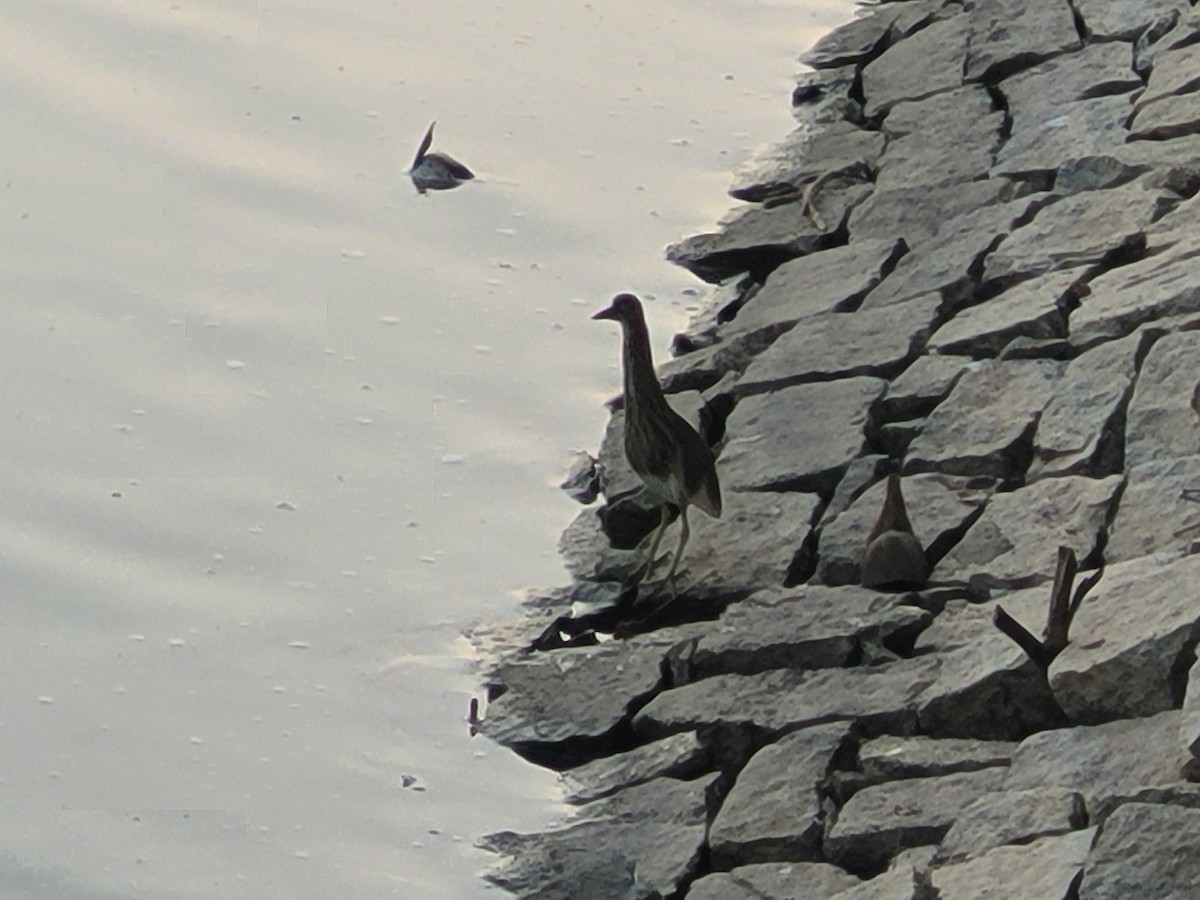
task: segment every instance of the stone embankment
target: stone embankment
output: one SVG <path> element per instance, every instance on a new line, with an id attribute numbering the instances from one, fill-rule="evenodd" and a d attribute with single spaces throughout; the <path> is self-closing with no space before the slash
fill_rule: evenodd
<path id="1" fill-rule="evenodd" d="M 799 127 L 737 176 L 732 195 L 746 203 L 716 230 L 669 247 L 669 258 L 715 285 L 708 309 L 660 371 L 665 388 L 716 448 L 726 510 L 719 522 L 696 516 L 676 602 L 647 619 L 620 605 L 638 540 L 653 527 L 622 458 L 619 408 L 600 452 L 604 504 L 584 509 L 561 542 L 574 584 L 530 599 L 522 621 L 478 630 L 476 640 L 497 652 L 482 731 L 527 757 L 562 770 L 575 815 L 547 834 L 495 834 L 485 842 L 508 859 L 492 878 L 523 897 L 900 900 L 1198 898 L 1200 890 L 1200 736 L 1200 506 L 1180 496 L 1200 481 L 1200 11 L 1187 0 L 907 0 L 875 6 L 813 47 L 793 99 Z M 927 585 L 895 591 L 861 587 L 862 552 L 895 471 L 930 572 Z M 1048 615 L 1060 545 L 1080 560 L 1079 579 L 1104 571 L 1077 606 L 1065 649 L 1040 665 L 992 622 L 997 605 L 1038 636 Z M 667 595 L 663 584 L 642 586 L 643 610 Z"/>

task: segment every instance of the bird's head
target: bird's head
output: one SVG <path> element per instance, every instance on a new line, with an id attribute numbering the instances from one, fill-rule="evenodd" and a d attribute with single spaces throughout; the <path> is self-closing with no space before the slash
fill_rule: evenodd
<path id="1" fill-rule="evenodd" d="M 597 320 L 604 319 L 613 320 L 623 323 L 635 322 L 642 317 L 642 309 L 641 304 L 637 297 L 629 293 L 622 293 L 615 296 L 608 307 L 594 314 L 592 318 Z"/>

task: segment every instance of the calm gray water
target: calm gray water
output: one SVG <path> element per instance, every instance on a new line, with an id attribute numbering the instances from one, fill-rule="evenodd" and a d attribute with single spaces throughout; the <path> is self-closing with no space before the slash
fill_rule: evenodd
<path id="1" fill-rule="evenodd" d="M 466 733 L 463 717 L 475 684 L 465 626 L 510 613 L 520 588 L 563 580 L 554 542 L 576 508 L 554 488 L 572 449 L 596 447 L 606 419 L 600 402 L 618 389 L 616 332 L 587 318 L 618 289 L 648 293 L 657 347 L 684 321 L 696 282 L 661 261 L 662 245 L 708 225 L 725 210 L 729 169 L 791 126 L 787 101 L 797 52 L 851 11 L 846 0 L 800 3 L 718 0 L 476 3 L 397 0 L 0 0 L 5 125 L 0 131 L 0 259 L 6 316 L 0 336 L 4 433 L 0 448 L 0 897 L 17 898 L 499 897 L 476 879 L 489 859 L 471 846 L 481 832 L 539 827 L 562 814 L 553 777 Z M 476 168 L 481 180 L 453 193 L 418 197 L 402 174 L 429 120 L 438 119 L 437 146 Z"/>

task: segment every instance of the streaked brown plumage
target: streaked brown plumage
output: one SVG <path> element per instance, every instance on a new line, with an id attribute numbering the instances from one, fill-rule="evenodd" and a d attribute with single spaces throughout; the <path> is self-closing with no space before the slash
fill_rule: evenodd
<path id="1" fill-rule="evenodd" d="M 720 517 L 722 503 L 714 455 L 702 438 L 666 401 L 654 370 L 648 332 L 640 301 L 633 294 L 623 293 L 614 297 L 610 306 L 594 315 L 593 319 L 610 319 L 621 323 L 623 336 L 622 351 L 625 412 L 625 450 L 629 464 L 645 485 L 648 494 L 660 508 L 660 523 L 651 542 L 644 572 L 648 574 L 669 519 L 669 505 L 678 508 L 681 520 L 680 539 L 667 577 L 673 592 L 675 572 L 689 536 L 687 509 L 692 504 L 713 517 Z"/>

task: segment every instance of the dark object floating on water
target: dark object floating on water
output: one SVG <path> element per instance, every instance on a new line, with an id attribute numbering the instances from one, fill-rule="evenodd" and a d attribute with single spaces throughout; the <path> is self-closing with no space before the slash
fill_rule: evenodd
<path id="1" fill-rule="evenodd" d="M 411 166 L 407 173 L 419 194 L 424 194 L 429 190 L 449 190 L 475 178 L 474 172 L 447 154 L 436 152 L 428 152 L 432 142 L 436 121 L 431 123 L 423 139 Z"/>

